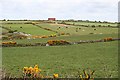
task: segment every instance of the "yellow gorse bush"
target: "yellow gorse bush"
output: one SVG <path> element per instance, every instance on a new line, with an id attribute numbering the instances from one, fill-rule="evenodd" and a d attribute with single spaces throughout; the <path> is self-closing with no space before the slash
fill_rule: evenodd
<path id="1" fill-rule="evenodd" d="M 14 42 L 16 41 L 10 41 L 6 42 L 2 42 L 2 44 L 13 44 L 13 45 L 18 43 Z"/>
<path id="2" fill-rule="evenodd" d="M 33 69 L 33 67 L 24 67 L 23 69 L 23 73 L 24 77 L 36 77 L 40 74 L 41 70 L 42 69 L 39 69 L 38 65 L 35 65 Z"/>
<path id="3" fill-rule="evenodd" d="M 58 74 L 53 74 L 53 77 L 47 76 L 43 76 L 41 73 L 41 69 L 39 69 L 38 65 L 33 66 L 35 67 L 24 67 L 23 70 L 23 76 L 26 77 L 31 78 L 29 77 L 34 78 L 32 77 L 37 78 L 58 78 Z"/>
<path id="4" fill-rule="evenodd" d="M 109 38 L 104 38 L 105 43 L 107 41 L 112 41 L 114 39 L 111 37 L 107 37 Z"/>
<path id="5" fill-rule="evenodd" d="M 39 69 L 38 65 L 33 66 L 35 67 L 24 67 L 23 70 L 23 74 L 25 75 L 22 75 L 26 78 L 59 78 L 59 75 L 56 73 L 51 76 L 47 76 L 49 75 L 45 76 L 41 74 L 41 69 Z M 94 80 L 94 79 L 93 75 L 95 71 L 93 70 L 94 71 L 90 70 L 89 71 L 83 70 L 83 74 L 79 73 L 77 78 L 80 78 L 82 80 Z"/>
<path id="6" fill-rule="evenodd" d="M 58 36 L 55 34 L 49 34 L 51 35 L 46 36 L 48 35 L 34 35 L 30 37 L 34 39 L 41 38 L 45 38 L 54 37 Z"/>
<path id="7" fill-rule="evenodd" d="M 69 44 L 69 42 L 65 40 L 49 40 L 48 39 L 47 44 L 52 45 L 60 45 L 65 44 Z"/>
<path id="8" fill-rule="evenodd" d="M 58 78 L 58 74 L 53 74 L 53 78 Z"/>
<path id="9" fill-rule="evenodd" d="M 24 67 L 23 69 L 23 73 L 27 73 L 27 72 L 29 68 L 28 67 Z"/>
<path id="10" fill-rule="evenodd" d="M 94 80 L 94 77 L 91 76 L 93 75 L 95 71 L 94 70 L 89 72 L 88 74 L 84 69 L 83 72 L 85 74 L 80 74 L 79 76 L 81 80 Z"/>

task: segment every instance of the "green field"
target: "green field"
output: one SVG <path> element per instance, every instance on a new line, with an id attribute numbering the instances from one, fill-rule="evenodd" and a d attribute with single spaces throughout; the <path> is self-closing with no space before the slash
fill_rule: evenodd
<path id="1" fill-rule="evenodd" d="M 74 26 L 66 25 L 68 26 L 54 24 L 48 24 L 40 23 L 42 24 L 37 24 L 39 25 L 46 28 L 49 28 L 56 31 L 61 32 L 70 33 L 72 35 L 87 35 L 91 33 L 96 34 L 111 34 L 112 33 L 113 34 L 118 32 L 118 29 L 116 28 L 112 28 L 104 27 L 106 28 L 102 27 L 102 28 L 97 27 L 93 28 L 89 27 L 88 28 L 80 26 L 79 27 L 77 26 L 78 27 Z M 76 28 L 81 28 L 77 30 L 79 32 L 76 32 Z M 60 30 L 59 28 L 60 26 Z M 115 25 L 115 24 L 114 23 L 114 25 Z M 67 27 L 69 28 L 66 28 Z M 94 30 L 95 29 L 97 30 Z"/>
<path id="2" fill-rule="evenodd" d="M 105 23 L 93 22 L 87 22 L 83 21 L 85 22 L 64 22 L 68 24 L 81 25 L 88 25 L 93 26 L 91 25 L 99 26 L 97 25 L 105 26 L 109 26 L 107 25 L 113 26 L 117 26 L 117 23 Z"/>
<path id="3" fill-rule="evenodd" d="M 42 74 L 51 76 L 55 73 L 59 73 L 59 77 L 76 77 L 77 74 L 78 76 L 78 71 L 82 72 L 83 69 L 87 69 L 90 68 L 91 70 L 95 70 L 94 78 L 99 78 L 106 78 L 104 77 L 114 78 L 118 77 L 118 41 L 111 41 L 109 42 L 92 43 L 84 44 L 65 45 L 63 46 L 37 46 L 31 47 L 33 46 L 25 47 L 4 47 L 2 48 L 3 68 L 5 68 L 7 73 L 11 73 L 12 78 L 13 77 L 21 77 L 22 75 L 22 68 L 26 66 L 33 66 L 36 64 L 40 65 L 39 66 L 42 70 Z M 40 21 L 41 22 L 37 21 L 34 22 L 39 22 L 38 24 L 34 25 L 30 24 L 23 24 L 27 22 L 27 21 L 8 21 L 6 22 L 4 21 L 2 25 L 3 26 L 12 30 L 17 30 L 17 32 L 22 32 L 33 35 L 45 35 L 58 34 L 64 32 L 64 33 L 68 33 L 71 35 L 60 35 L 56 37 L 43 38 L 29 39 L 24 39 L 2 40 L 5 41 L 15 41 L 19 44 L 36 43 L 44 43 L 48 41 L 49 40 L 64 40 L 72 42 L 83 40 L 87 41 L 88 40 L 99 40 L 110 37 L 115 38 L 119 38 L 118 35 L 118 29 L 116 26 L 115 28 L 109 27 L 86 27 L 80 26 L 51 23 L 48 23 Z M 108 25 L 115 26 L 118 24 L 114 23 L 100 23 L 96 22 L 92 23 L 88 22 L 66 22 L 72 24 L 74 24 L 72 23 L 83 25 L 99 25 L 106 26 Z M 41 28 L 47 28 L 53 30 L 52 32 Z M 3 33 L 8 31 L 9 30 L 3 29 L 2 28 Z M 10 33 L 3 35 L 4 36 L 13 35 Z M 7 24 L 9 23 L 16 23 L 14 24 Z M 59 33 L 55 33 L 53 31 L 56 31 Z M 36 26 L 37 25 L 41 26 L 40 27 Z M 78 29 L 76 32 L 76 28 Z M 30 21 L 28 21 L 28 22 L 32 22 Z"/>
<path id="4" fill-rule="evenodd" d="M 66 33 L 70 33 L 72 35 L 81 35 L 96 34 L 114 34 L 118 33 L 118 28 L 114 28 L 102 27 L 94 27 L 96 28 L 88 27 L 88 28 L 80 26 L 78 27 L 79 26 L 64 25 L 58 24 L 44 23 L 40 22 L 40 24 L 36 24 L 44 28 L 48 28 L 58 32 L 59 33 L 63 32 Z M 55 34 L 54 32 L 45 30 L 40 28 L 36 26 L 31 24 L 2 24 L 3 26 L 8 28 L 12 30 L 17 30 L 18 32 L 22 32 L 33 35 L 44 35 Z M 110 24 L 109 22 L 109 25 L 113 26 L 111 25 L 115 25 L 117 24 L 112 24 L 114 23 Z M 76 33 L 76 28 L 81 28 L 77 30 L 77 31 Z M 104 23 L 99 23 L 100 25 L 102 24 L 106 24 Z M 20 22 L 22 23 L 24 21 Z M 107 22 L 106 26 L 108 24 Z M 85 24 L 87 24 L 86 22 Z M 97 22 L 96 24 L 98 24 Z M 21 27 L 23 28 L 20 28 Z M 66 28 L 67 27 L 69 28 Z M 95 29 L 97 30 L 94 30 Z"/>
<path id="5" fill-rule="evenodd" d="M 38 22 L 43 22 L 40 20 L 9 20 L 5 21 L 1 20 L 3 21 L 0 20 L 1 25 L 2 24 L 6 24 L 10 23 L 15 24 L 13 23 L 18 24 L 25 23 Z"/>
<path id="6" fill-rule="evenodd" d="M 44 47 L 28 47 L 24 48 L 20 47 L 16 48 L 3 48 L 3 68 L 4 66 L 9 73 L 10 71 L 13 76 L 21 76 L 22 72 L 22 68 L 25 66 L 34 66 L 32 65 L 38 64 L 41 69 L 43 70 L 43 74 L 47 74 L 51 75 L 54 73 L 58 73 L 61 77 L 65 77 L 67 75 L 72 77 L 76 77 L 75 76 L 80 69 L 81 73 L 83 69 L 85 69 L 89 68 L 96 71 L 95 73 L 95 77 L 110 77 L 109 74 L 112 77 L 117 77 L 118 71 L 117 69 L 118 65 L 118 46 L 117 41 L 113 42 L 99 43 L 89 44 L 85 44 L 66 46 L 62 46 Z"/>
<path id="7" fill-rule="evenodd" d="M 54 32 L 48 31 L 37 27 L 31 24 L 3 24 L 3 26 L 8 28 L 12 30 L 17 30 L 18 32 L 22 32 L 33 35 L 43 35 L 56 34 Z M 23 28 L 20 28 L 21 27 Z"/>

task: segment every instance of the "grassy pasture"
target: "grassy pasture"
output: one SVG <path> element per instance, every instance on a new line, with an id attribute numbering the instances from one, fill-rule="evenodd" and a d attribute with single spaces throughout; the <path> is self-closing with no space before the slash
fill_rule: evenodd
<path id="1" fill-rule="evenodd" d="M 3 68 L 4 68 L 14 76 L 20 77 L 21 75 L 22 77 L 22 68 L 26 66 L 33 66 L 36 64 L 38 64 L 42 70 L 43 71 L 42 73 L 47 75 L 47 74 L 52 76 L 53 73 L 57 73 L 61 76 L 64 77 L 66 76 L 71 77 L 75 77 L 75 76 L 80 69 L 81 73 L 83 69 L 89 68 L 93 70 L 96 70 L 94 78 L 99 77 L 118 77 L 118 51 L 118 41 L 114 41 L 112 42 L 99 43 L 87 44 L 72 45 L 64 46 L 50 46 L 46 47 L 41 46 L 33 47 L 6 47 L 2 48 Z M 33 43 L 46 42 L 49 40 L 65 40 L 75 42 L 73 41 L 88 40 L 97 40 L 102 39 L 107 37 L 118 38 L 118 28 L 98 27 L 93 28 L 91 27 L 86 28 L 86 27 L 79 26 L 75 26 L 59 24 L 43 23 L 41 22 L 40 24 L 36 24 L 44 28 L 49 28 L 55 31 L 68 33 L 72 34 L 69 36 L 65 36 L 67 35 L 52 38 L 32 39 L 17 39 L 12 41 L 16 41 L 18 43 Z M 40 28 L 31 24 L 1 24 L 4 26 L 13 30 L 17 30 L 19 32 L 23 32 L 34 35 L 46 35 L 55 34 L 54 32 L 48 31 Z M 87 25 L 109 25 L 116 26 L 116 24 L 110 23 L 99 23 L 77 22 L 74 24 Z M 25 23 L 26 21 L 11 21 L 9 22 L 18 23 Z M 76 32 L 76 28 L 81 28 L 77 31 L 79 32 Z M 2 29 L 3 32 L 7 30 L 3 29 Z M 73 22 L 70 23 L 73 24 Z M 61 27 L 60 28 L 60 29 L 57 28 Z M 3 41 L 8 41 L 6 40 L 5 40 Z M 89 34 L 92 33 L 94 34 Z"/>
<path id="2" fill-rule="evenodd" d="M 57 24 L 43 23 L 42 23 L 38 24 L 38 25 L 44 28 L 49 28 L 53 30 L 62 33 L 60 32 L 70 33 L 72 35 L 87 35 L 92 33 L 95 34 L 111 34 L 118 33 L 118 28 L 108 28 L 104 27 L 100 28 L 98 27 L 94 28 L 88 27 L 89 28 L 78 26 L 80 27 L 72 26 L 68 25 L 70 26 L 68 26 Z M 2 25 L 13 30 L 15 30 L 23 32 L 34 35 L 43 35 L 56 34 L 54 32 L 48 31 L 40 28 L 31 24 L 4 24 Z M 76 28 L 78 28 L 77 31 L 76 33 Z M 20 28 L 21 27 L 23 28 Z M 67 27 L 69 28 L 66 28 Z M 94 30 L 95 29 L 97 30 Z"/>
<path id="3" fill-rule="evenodd" d="M 109 26 L 107 25 L 113 26 L 117 26 L 117 24 L 115 23 L 104 23 L 92 22 L 65 22 L 65 23 L 78 25 L 88 25 L 93 26 L 91 25 L 99 26 L 97 25 L 105 26 Z"/>
<path id="4" fill-rule="evenodd" d="M 86 44 L 74 45 L 66 46 L 62 46 L 44 47 L 19 47 L 3 48 L 3 67 L 9 72 L 11 72 L 12 76 L 16 76 L 18 77 L 22 75 L 22 68 L 25 66 L 32 66 L 36 64 L 38 64 L 43 71 L 43 75 L 44 74 L 52 75 L 54 73 L 58 73 L 60 76 L 65 77 L 66 75 L 70 77 L 75 77 L 75 76 L 80 69 L 81 73 L 83 69 L 85 69 L 89 68 L 93 70 L 96 70 L 94 77 L 110 77 L 109 74 L 112 77 L 117 77 L 118 71 L 118 51 L 118 47 L 117 41 L 113 41 L 113 42 L 100 43 Z"/>
<path id="5" fill-rule="evenodd" d="M 13 20 L 15 21 L 2 21 L 0 22 L 1 24 L 5 24 L 8 23 L 6 24 L 11 23 L 27 23 L 32 21 L 19 21 L 15 20 L 17 21 Z"/>
<path id="6" fill-rule="evenodd" d="M 96 34 L 111 34 L 118 33 L 118 28 L 103 28 L 105 27 L 100 28 L 98 27 L 94 28 L 88 27 L 89 28 L 78 26 L 80 27 L 73 26 L 69 26 L 71 25 L 67 26 L 55 24 L 47 24 L 49 23 L 46 24 L 42 23 L 40 24 L 39 25 L 46 28 L 49 28 L 56 31 L 61 32 L 70 33 L 72 35 L 87 35 L 91 33 Z M 76 28 L 81 28 L 77 30 L 77 31 L 76 33 Z M 60 26 L 60 30 L 59 28 Z M 69 28 L 66 28 L 67 27 Z M 94 30 L 95 29 L 97 30 Z"/>
<path id="7" fill-rule="evenodd" d="M 31 24 L 3 24 L 3 26 L 13 30 L 17 30 L 19 32 L 24 32 L 28 34 L 37 35 L 43 35 L 56 34 L 54 32 L 48 31 L 37 27 Z M 23 28 L 20 28 L 21 27 Z"/>

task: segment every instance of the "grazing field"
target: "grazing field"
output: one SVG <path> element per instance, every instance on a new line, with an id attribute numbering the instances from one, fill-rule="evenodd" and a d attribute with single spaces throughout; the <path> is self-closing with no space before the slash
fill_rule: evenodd
<path id="1" fill-rule="evenodd" d="M 46 28 L 49 28 L 56 31 L 61 32 L 70 33 L 72 35 L 87 35 L 92 33 L 93 34 L 109 34 L 113 33 L 111 34 L 118 33 L 118 29 L 117 28 L 113 28 L 103 27 L 102 28 L 98 27 L 93 28 L 91 27 L 86 28 L 86 27 L 79 26 L 75 26 L 67 25 L 68 26 L 57 24 L 46 24 L 40 23 L 42 24 L 37 24 L 39 25 Z M 78 28 L 77 30 L 76 32 L 76 28 Z M 60 27 L 60 28 L 59 29 L 59 27 Z M 67 28 L 66 29 L 66 27 L 67 27 Z"/>
<path id="2" fill-rule="evenodd" d="M 18 47 L 3 47 L 2 50 L 2 55 L 3 63 L 2 65 L 5 70 L 6 73 L 10 73 L 12 77 L 21 77 L 22 75 L 22 71 L 23 67 L 28 66 L 32 66 L 32 67 L 36 64 L 38 64 L 44 75 L 48 75 L 52 76 L 54 73 L 58 73 L 60 78 L 61 77 L 75 77 L 78 75 L 78 71 L 82 72 L 83 69 L 88 69 L 95 70 L 94 78 L 107 78 L 105 77 L 111 78 L 117 78 L 118 76 L 118 41 L 112 41 L 111 39 L 111 41 L 95 43 L 78 44 L 57 46 L 49 46 L 51 45 L 45 46 L 38 46 Z M 50 40 L 65 40 L 70 42 L 74 42 L 92 40 L 103 40 L 106 38 L 112 39 L 116 37 L 119 41 L 118 32 L 118 28 L 116 23 L 108 23 L 88 22 L 75 22 L 67 21 L 62 24 L 58 22 L 60 21 L 53 22 L 43 21 L 3 21 L 2 28 L 0 26 L 0 30 L 2 30 L 2 34 L 1 36 L 5 39 L 1 40 L 5 43 L 9 42 L 13 41 L 17 44 L 28 44 L 41 43 L 45 43 Z M 96 27 L 91 27 L 77 26 L 75 25 L 95 25 Z M 23 33 L 30 34 L 30 36 L 26 36 Z M 114 27 L 109 27 L 107 25 L 112 26 Z M 98 27 L 100 25 L 103 27 Z M 102 26 L 107 26 L 106 28 Z M 20 32 L 23 32 L 21 35 Z M 54 37 L 53 33 L 54 34 L 56 35 Z M 53 37 L 51 37 L 51 33 Z M 36 36 L 39 35 L 41 36 Z"/>
<path id="3" fill-rule="evenodd" d="M 17 32 L 22 32 L 33 35 L 43 35 L 56 34 L 53 32 L 47 31 L 37 27 L 31 24 L 3 24 L 3 26 L 8 28 L 12 30 L 17 30 Z"/>
<path id="4" fill-rule="evenodd" d="M 16 24 L 23 23 L 28 23 L 32 21 L 22 21 L 18 20 L 14 20 L 12 21 L 0 21 L 0 22 L 3 26 L 3 24 L 14 23 L 18 23 Z"/>
<path id="5" fill-rule="evenodd" d="M 68 24 L 81 25 L 88 25 L 93 26 L 91 25 L 100 26 L 98 25 L 105 26 L 109 26 L 107 25 L 113 26 L 117 26 L 117 23 L 106 23 L 94 22 L 88 22 L 82 21 L 84 22 L 64 22 Z"/>
<path id="6" fill-rule="evenodd" d="M 17 77 L 22 75 L 22 68 L 25 66 L 33 66 L 34 64 L 38 64 L 41 69 L 42 69 L 44 74 L 52 75 L 54 73 L 58 73 L 61 77 L 65 77 L 67 75 L 71 77 L 75 77 L 75 76 L 80 69 L 81 73 L 83 69 L 85 69 L 89 68 L 93 70 L 95 70 L 95 76 L 93 77 L 117 77 L 118 71 L 117 69 L 118 65 L 118 45 L 116 40 L 115 42 L 97 43 L 89 44 L 85 44 L 66 46 L 61 46 L 43 47 L 24 47 L 26 48 L 20 47 L 16 48 L 16 47 L 7 48 L 3 48 L 3 67 L 9 72 L 11 72 L 12 76 L 17 76 Z"/>

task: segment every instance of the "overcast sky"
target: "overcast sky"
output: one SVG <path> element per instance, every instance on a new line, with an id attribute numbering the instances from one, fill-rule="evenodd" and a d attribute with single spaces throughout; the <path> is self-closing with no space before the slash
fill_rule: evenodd
<path id="1" fill-rule="evenodd" d="M 49 17 L 55 17 L 57 19 L 71 19 L 82 20 L 86 20 L 109 21 L 118 21 L 118 1 L 120 0 L 0 0 L 0 19 L 47 19 Z"/>

